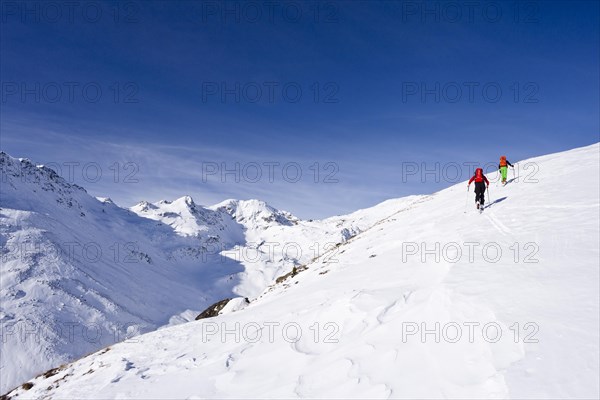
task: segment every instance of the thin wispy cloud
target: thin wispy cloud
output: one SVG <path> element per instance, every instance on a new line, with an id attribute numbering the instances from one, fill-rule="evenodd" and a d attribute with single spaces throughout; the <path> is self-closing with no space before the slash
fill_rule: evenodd
<path id="1" fill-rule="evenodd" d="M 384 200 L 392 194 L 375 188 L 376 177 L 387 172 L 373 165 L 369 169 L 344 159 L 340 162 L 280 154 L 274 156 L 264 153 L 238 150 L 232 148 L 200 145 L 195 147 L 155 143 L 114 142 L 96 139 L 85 139 L 59 132 L 24 126 L 4 126 L 3 150 L 18 152 L 12 156 L 26 156 L 35 162 L 48 165 L 67 179 L 86 188 L 91 195 L 111 198 L 120 206 L 130 206 L 142 200 L 155 201 L 190 195 L 200 204 L 209 205 L 231 198 L 240 199 L 257 198 L 306 218 L 320 218 L 349 212 Z M 369 174 L 374 178 L 366 180 L 372 185 L 371 191 L 365 178 Z M 332 197 L 338 201 L 331 203 Z"/>

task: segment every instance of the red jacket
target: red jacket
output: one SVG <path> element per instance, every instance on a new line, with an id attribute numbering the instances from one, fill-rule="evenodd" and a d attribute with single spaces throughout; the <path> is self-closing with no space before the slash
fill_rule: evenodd
<path id="1" fill-rule="evenodd" d="M 483 173 L 483 172 L 482 168 L 477 168 L 475 171 L 475 173 L 468 183 L 470 185 L 473 181 L 478 182 L 485 182 L 488 186 L 489 184 L 489 182 Z"/>

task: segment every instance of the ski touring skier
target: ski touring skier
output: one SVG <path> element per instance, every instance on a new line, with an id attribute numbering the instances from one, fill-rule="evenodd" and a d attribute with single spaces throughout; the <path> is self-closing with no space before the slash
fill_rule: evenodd
<path id="1" fill-rule="evenodd" d="M 476 206 L 481 212 L 484 206 L 485 200 L 485 196 L 484 196 L 486 188 L 489 188 L 489 182 L 483 173 L 483 168 L 477 168 L 474 174 L 471 178 L 468 183 L 468 190 L 470 187 L 470 185 L 474 180 L 475 184 L 475 196 Z"/>
<path id="2" fill-rule="evenodd" d="M 498 167 L 502 178 L 502 184 L 506 186 L 507 180 L 507 173 L 508 167 L 509 165 L 512 169 L 513 168 L 515 167 L 507 160 L 506 156 L 502 156 L 501 155 L 500 160 Z"/>

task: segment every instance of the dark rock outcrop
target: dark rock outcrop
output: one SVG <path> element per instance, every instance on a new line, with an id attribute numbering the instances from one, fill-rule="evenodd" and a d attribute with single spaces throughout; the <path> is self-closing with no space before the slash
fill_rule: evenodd
<path id="1" fill-rule="evenodd" d="M 218 315 L 221 310 L 225 307 L 230 300 L 232 300 L 231 298 L 227 298 L 211 305 L 196 317 L 195 320 L 197 320 L 214 317 Z"/>

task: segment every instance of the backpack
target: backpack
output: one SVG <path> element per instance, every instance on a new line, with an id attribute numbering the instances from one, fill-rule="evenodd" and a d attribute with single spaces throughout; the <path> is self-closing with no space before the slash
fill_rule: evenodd
<path id="1" fill-rule="evenodd" d="M 499 163 L 500 167 L 508 166 L 507 165 L 506 156 L 501 156 L 500 159 L 500 165 Z"/>
<path id="2" fill-rule="evenodd" d="M 475 182 L 482 182 L 483 180 L 483 172 L 482 168 L 477 168 L 475 172 Z"/>

